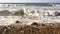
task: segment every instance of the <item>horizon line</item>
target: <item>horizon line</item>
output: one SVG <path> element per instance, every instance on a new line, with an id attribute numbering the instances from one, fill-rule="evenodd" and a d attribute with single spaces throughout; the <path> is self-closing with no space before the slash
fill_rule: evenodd
<path id="1" fill-rule="evenodd" d="M 13 3 L 9 2 L 5 2 L 7 3 L 3 2 L 1 3 L 0 1 L 0 4 L 20 4 L 17 2 L 11 2 Z M 52 2 L 51 4 L 53 4 Z M 59 2 L 58 4 L 60 4 Z M 25 3 L 26 3 L 26 2 L 25 1 Z"/>
<path id="2" fill-rule="evenodd" d="M 58 3 L 56 2 L 0 2 L 1 3 Z"/>

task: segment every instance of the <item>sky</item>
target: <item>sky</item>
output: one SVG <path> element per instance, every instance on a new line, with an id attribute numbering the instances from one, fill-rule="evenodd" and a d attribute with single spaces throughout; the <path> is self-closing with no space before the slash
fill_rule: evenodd
<path id="1" fill-rule="evenodd" d="M 11 2 L 14 3 L 12 2 L 24 3 L 60 3 L 60 0 L 0 0 L 0 2 L 5 2 L 3 3 L 7 2 Z"/>

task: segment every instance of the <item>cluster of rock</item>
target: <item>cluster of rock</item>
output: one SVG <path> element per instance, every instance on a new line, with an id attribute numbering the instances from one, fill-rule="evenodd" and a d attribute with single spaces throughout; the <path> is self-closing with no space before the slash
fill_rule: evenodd
<path id="1" fill-rule="evenodd" d="M 22 26 L 17 24 L 13 25 L 4 26 L 0 26 L 0 34 L 60 34 L 60 26 L 59 28 L 60 24 L 60 23 L 41 23 L 39 24 L 35 22 L 30 25 L 28 25 Z M 18 21 L 15 23 L 20 23 Z"/>

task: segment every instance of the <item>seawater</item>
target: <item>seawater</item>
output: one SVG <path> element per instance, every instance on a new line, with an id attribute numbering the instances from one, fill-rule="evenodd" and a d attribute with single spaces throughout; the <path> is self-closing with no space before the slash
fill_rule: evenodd
<path id="1" fill-rule="evenodd" d="M 19 9 L 34 9 L 34 10 L 38 10 L 42 13 L 45 11 L 45 12 L 51 11 L 51 13 L 55 11 L 60 11 L 60 3 L 0 3 L 0 11 L 3 11 L 3 10 L 10 10 L 12 12 L 16 10 L 19 10 Z M 16 22 L 15 21 L 17 21 L 17 20 L 23 23 L 23 24 L 28 24 L 28 25 L 34 22 L 37 22 L 37 23 L 44 23 L 44 21 L 47 23 L 48 22 L 48 23 L 51 22 L 52 23 L 52 22 L 56 22 L 56 21 L 59 22 L 60 21 L 60 19 L 53 19 L 53 17 L 47 17 L 47 16 L 46 17 L 40 16 L 45 14 L 42 14 L 38 16 L 35 16 L 38 15 L 38 13 L 35 13 L 33 16 L 31 13 L 28 13 L 28 16 L 26 16 L 25 18 L 23 18 L 19 16 L 2 16 L 2 13 L 0 17 L 0 25 L 9 25 Z M 36 17 L 36 18 L 33 18 L 33 17 Z M 30 16 L 29 14 L 31 14 Z M 51 4 L 51 5 L 50 4 Z M 52 6 L 51 5 L 52 5 Z M 41 10 L 41 11 L 40 10 Z M 36 11 L 37 12 L 37 11 Z M 39 13 L 40 14 L 40 13 Z M 32 16 L 31 16 L 32 15 Z"/>
<path id="2" fill-rule="evenodd" d="M 60 8 L 60 3 L 0 3 L 0 9 L 14 9 L 27 8 L 33 8 L 46 10 L 59 10 Z"/>

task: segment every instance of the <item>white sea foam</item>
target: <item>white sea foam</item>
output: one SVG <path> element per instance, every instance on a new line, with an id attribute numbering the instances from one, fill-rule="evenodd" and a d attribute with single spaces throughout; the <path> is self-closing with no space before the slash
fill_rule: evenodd
<path id="1" fill-rule="evenodd" d="M 21 22 L 22 22 L 22 24 L 30 25 L 31 24 L 34 22 L 41 23 L 54 23 L 52 22 L 56 23 L 54 22 L 60 22 L 60 18 L 58 17 L 53 16 L 56 15 L 53 13 L 57 11 L 58 12 L 60 12 L 59 8 L 60 10 L 60 7 L 58 6 L 53 7 L 51 6 L 52 7 L 48 6 L 17 6 L 17 8 L 14 4 L 14 6 L 6 6 L 2 5 L 4 6 L 0 5 L 0 11 L 4 10 L 8 10 L 12 12 L 16 11 L 20 9 L 23 9 L 25 14 L 24 16 L 25 18 L 20 17 L 22 16 L 0 16 L 0 25 L 9 25 L 16 22 L 17 20 Z M 33 15 L 31 12 L 33 9 L 35 13 Z M 53 15 L 51 16 L 47 16 L 49 12 L 50 15 Z M 57 9 L 57 7 L 58 7 L 58 8 Z M 39 11 L 39 12 L 38 13 L 38 11 Z M 44 15 L 45 15 L 45 16 L 44 17 Z"/>

